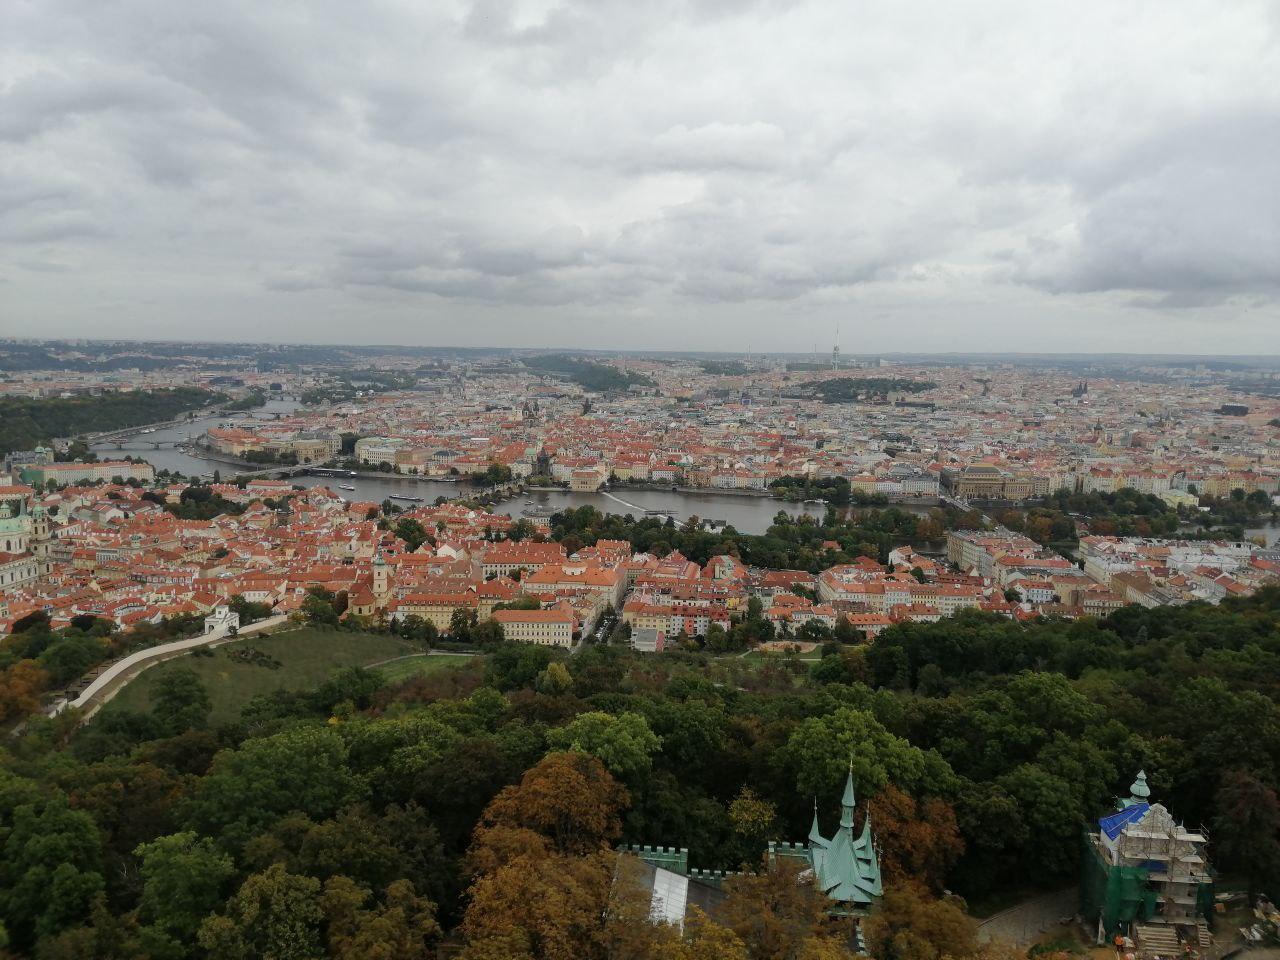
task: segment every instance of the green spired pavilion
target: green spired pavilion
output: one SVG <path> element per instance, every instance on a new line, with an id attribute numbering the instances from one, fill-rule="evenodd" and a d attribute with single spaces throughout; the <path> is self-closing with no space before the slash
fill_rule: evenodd
<path id="1" fill-rule="evenodd" d="M 817 886 L 831 899 L 833 912 L 848 915 L 864 915 L 882 892 L 882 878 L 868 812 L 859 833 L 854 831 L 854 814 L 856 799 L 852 771 L 847 778 L 841 803 L 842 812 L 838 830 L 828 839 L 821 834 L 816 801 L 813 821 L 806 844 L 769 843 L 769 858 L 779 857 L 806 861 L 813 871 Z"/>
<path id="2" fill-rule="evenodd" d="M 808 840 L 803 843 L 769 842 L 767 854 L 769 863 L 785 860 L 796 862 L 812 875 L 816 886 L 830 899 L 830 913 L 855 920 L 865 916 L 882 893 L 881 872 L 869 817 L 864 820 L 861 830 L 855 833 L 854 822 L 856 799 L 853 777 L 850 771 L 842 796 L 840 824 L 835 833 L 829 838 L 822 835 L 816 808 Z M 644 881 L 651 889 L 653 914 L 671 923 L 682 924 L 687 908 L 695 905 L 713 914 L 724 895 L 721 891 L 725 880 L 734 874 L 723 871 L 689 868 L 687 848 L 636 845 L 622 848 L 622 852 L 635 855 L 645 868 Z"/>

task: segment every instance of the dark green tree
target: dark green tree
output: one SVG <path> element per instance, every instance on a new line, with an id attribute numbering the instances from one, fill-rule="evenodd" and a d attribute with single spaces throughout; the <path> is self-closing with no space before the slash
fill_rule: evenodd
<path id="1" fill-rule="evenodd" d="M 194 670 L 187 668 L 179 668 L 160 674 L 152 688 L 152 712 L 164 731 L 173 736 L 190 729 L 201 729 L 206 726 L 212 706 L 208 691 Z"/>
<path id="2" fill-rule="evenodd" d="M 1280 800 L 1275 789 L 1268 786 L 1247 770 L 1235 769 L 1226 774 L 1216 796 L 1218 814 L 1214 821 L 1213 840 L 1223 865 L 1239 870 L 1246 877 L 1251 897 L 1262 891 L 1273 895 L 1280 892 Z"/>
<path id="3" fill-rule="evenodd" d="M 282 865 L 277 864 L 248 877 L 228 903 L 223 914 L 208 917 L 200 926 L 197 941 L 211 960 L 247 960 L 258 957 L 274 960 L 317 960 L 321 955 L 321 924 L 323 912 L 320 900 L 321 883 L 315 878 L 288 873 Z"/>
<path id="4" fill-rule="evenodd" d="M 190 831 L 160 837 L 135 849 L 135 855 L 139 858 L 143 886 L 138 908 L 139 919 L 150 928 L 152 937 L 171 943 L 176 954 L 193 941 L 202 920 L 223 903 L 226 885 L 235 872 L 234 861 L 207 838 L 200 838 Z"/>
<path id="5" fill-rule="evenodd" d="M 238 749 L 224 751 L 217 756 L 208 775 L 201 780 L 185 807 L 186 822 L 202 834 L 222 837 L 230 847 L 238 847 L 284 815 L 295 810 L 317 819 L 327 818 L 347 804 L 364 796 L 366 786 L 347 766 L 348 747 L 336 731 L 316 726 L 297 726 L 266 738 L 247 740 Z"/>

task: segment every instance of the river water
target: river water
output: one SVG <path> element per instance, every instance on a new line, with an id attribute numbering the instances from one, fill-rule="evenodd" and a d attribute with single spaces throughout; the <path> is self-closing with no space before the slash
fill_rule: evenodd
<path id="1" fill-rule="evenodd" d="M 676 492 L 657 490 L 634 490 L 622 487 L 609 492 L 591 493 L 560 491 L 529 491 L 524 495 L 500 502 L 493 510 L 518 518 L 524 510 L 548 509 L 553 511 L 590 505 L 604 513 L 627 514 L 640 518 L 649 510 L 660 510 L 673 517 L 677 523 L 682 523 L 692 516 L 729 524 L 744 533 L 764 533 L 779 510 L 796 517 L 805 513 L 821 518 L 825 512 L 823 505 L 791 503 L 766 497 L 732 495 L 728 494 Z"/>
<path id="2" fill-rule="evenodd" d="M 796 504 L 769 498 L 713 493 L 694 493 L 653 490 L 633 490 L 623 487 L 609 493 L 582 493 L 563 491 L 534 491 L 503 501 L 493 508 L 495 512 L 519 518 L 525 510 L 541 508 L 551 512 L 590 504 L 605 513 L 643 515 L 646 510 L 664 510 L 681 523 L 691 516 L 726 522 L 745 533 L 764 533 L 779 509 L 793 516 L 807 514 L 821 518 L 826 510 L 821 504 Z M 273 400 L 248 413 L 222 417 L 207 417 L 128 439 L 120 449 L 112 443 L 95 444 L 93 449 L 104 459 L 129 455 L 149 461 L 157 470 L 166 469 L 188 475 L 212 474 L 215 469 L 228 479 L 238 471 L 235 466 L 168 447 L 156 450 L 153 444 L 195 439 L 210 427 L 242 419 L 289 414 L 300 407 L 295 401 Z M 473 491 L 464 483 L 450 483 L 394 477 L 336 479 L 329 477 L 301 476 L 293 481 L 303 486 L 327 485 L 347 498 L 379 502 L 392 496 L 415 496 L 430 502 L 439 497 L 458 497 Z M 1271 547 L 1280 542 L 1280 526 L 1269 525 L 1246 530 L 1247 538 L 1262 536 Z M 903 509 L 925 512 L 928 508 L 904 505 Z M 338 484 L 355 487 L 353 491 L 338 490 Z"/>
<path id="3" fill-rule="evenodd" d="M 681 524 L 691 516 L 728 523 L 743 533 L 764 533 L 780 509 L 795 517 L 805 513 L 821 518 L 826 510 L 822 505 L 791 503 L 766 497 L 619 488 L 607 493 L 533 490 L 501 501 L 492 507 L 492 512 L 519 519 L 527 511 L 535 511 L 544 516 L 568 508 L 590 505 L 605 513 L 643 517 L 648 510 L 663 510 Z M 475 489 L 466 483 L 449 483 L 401 478 L 342 478 L 299 476 L 293 482 L 307 487 L 325 485 L 349 499 L 380 501 L 392 496 L 421 497 L 430 502 L 441 496 L 453 498 L 475 493 Z M 340 490 L 340 485 L 355 487 L 353 491 Z"/>
<path id="4" fill-rule="evenodd" d="M 695 515 L 700 518 L 727 522 L 744 533 L 764 533 L 779 509 L 793 516 L 807 514 L 820 518 L 826 510 L 821 504 L 796 504 L 764 497 L 628 489 L 623 487 L 609 493 L 583 493 L 563 491 L 534 491 L 500 502 L 492 510 L 518 518 L 526 510 L 556 511 L 590 504 L 605 513 L 643 515 L 646 510 L 668 511 L 680 523 Z M 190 475 L 211 474 L 215 469 L 228 478 L 236 473 L 237 467 L 171 448 L 155 450 L 151 444 L 194 439 L 210 427 L 240 419 L 292 413 L 299 405 L 294 401 L 274 400 L 246 414 L 227 417 L 207 417 L 125 441 L 121 449 L 110 443 L 93 446 L 103 459 L 128 455 L 147 460 L 155 467 Z M 303 476 L 293 480 L 303 486 L 327 485 L 348 499 L 379 502 L 392 496 L 422 497 L 427 503 L 439 497 L 459 497 L 473 491 L 468 485 L 390 476 L 383 478 L 342 478 Z M 1246 530 L 1247 537 L 1263 536 L 1269 546 L 1280 543 L 1280 526 L 1270 525 Z M 928 508 L 902 504 L 900 508 L 925 513 Z M 355 487 L 354 491 L 338 490 L 339 484 Z"/>
<path id="5" fill-rule="evenodd" d="M 214 427 L 243 418 L 290 414 L 300 406 L 297 402 L 284 400 L 272 400 L 248 413 L 199 418 L 173 427 L 158 429 L 154 433 L 136 436 L 123 441 L 119 448 L 114 442 L 94 444 L 91 448 L 103 459 L 120 459 L 127 455 L 145 460 L 158 470 L 165 469 L 187 475 L 202 475 L 219 469 L 224 476 L 232 476 L 236 471 L 236 467 L 199 456 L 194 456 L 168 446 L 158 450 L 153 445 L 196 439 L 210 427 Z"/>
<path id="6" fill-rule="evenodd" d="M 609 493 L 583 493 L 563 491 L 534 491 L 500 502 L 492 508 L 494 512 L 518 518 L 527 510 L 556 511 L 590 504 L 605 513 L 643 515 L 648 510 L 664 510 L 681 523 L 691 516 L 726 522 L 742 532 L 764 533 L 780 509 L 795 517 L 805 513 L 821 518 L 825 512 L 823 505 L 790 503 L 766 497 L 624 489 Z M 247 414 L 199 418 L 183 424 L 127 439 L 119 448 L 113 443 L 96 444 L 93 448 L 103 459 L 131 456 L 146 460 L 158 470 L 166 469 L 188 475 L 207 475 L 217 471 L 225 478 L 231 478 L 238 470 L 237 466 L 169 447 L 156 450 L 153 445 L 198 438 L 206 429 L 241 419 L 292 413 L 299 405 L 293 401 L 273 400 Z M 292 482 L 307 487 L 326 485 L 347 499 L 380 502 L 392 496 L 422 497 L 428 503 L 439 497 L 459 497 L 474 491 L 469 485 L 391 476 L 342 478 L 315 476 L 298 476 Z M 341 490 L 338 486 L 351 486 L 355 490 Z"/>

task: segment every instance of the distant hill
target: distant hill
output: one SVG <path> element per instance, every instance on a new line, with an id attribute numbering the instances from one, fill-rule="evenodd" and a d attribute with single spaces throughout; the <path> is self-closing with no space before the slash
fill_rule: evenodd
<path id="1" fill-rule="evenodd" d="M 654 386 L 653 381 L 643 375 L 621 371 L 611 366 L 559 354 L 550 354 L 523 358 L 523 362 L 527 368 L 556 375 L 575 382 L 585 390 L 592 392 L 621 391 L 633 385 Z"/>
<path id="2" fill-rule="evenodd" d="M 0 453 L 31 449 L 56 437 L 73 437 L 81 434 L 114 430 L 173 419 L 184 413 L 210 405 L 227 398 L 222 394 L 195 388 L 178 388 L 169 390 L 144 391 L 64 398 L 0 397 Z"/>
<path id="3" fill-rule="evenodd" d="M 826 403 L 848 403 L 868 399 L 886 398 L 891 393 L 919 393 L 937 388 L 935 382 L 896 378 L 884 378 L 838 377 L 826 380 L 811 382 L 798 387 L 789 395 L 813 399 L 819 399 Z"/>

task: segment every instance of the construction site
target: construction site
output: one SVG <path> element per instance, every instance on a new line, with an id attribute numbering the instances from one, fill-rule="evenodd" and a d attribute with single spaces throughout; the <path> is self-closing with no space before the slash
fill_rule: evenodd
<path id="1" fill-rule="evenodd" d="M 1214 880 L 1205 853 L 1208 840 L 1203 831 L 1187 829 L 1162 804 L 1150 802 L 1150 789 L 1141 771 L 1130 788 L 1130 797 L 1117 801 L 1116 811 L 1098 819 L 1085 833 L 1086 852 L 1081 885 L 1081 912 L 1086 923 L 1096 927 L 1097 944 L 1113 944 L 1118 952 L 1137 960 L 1194 959 L 1214 955 L 1214 939 L 1208 923 L 1214 912 Z"/>

